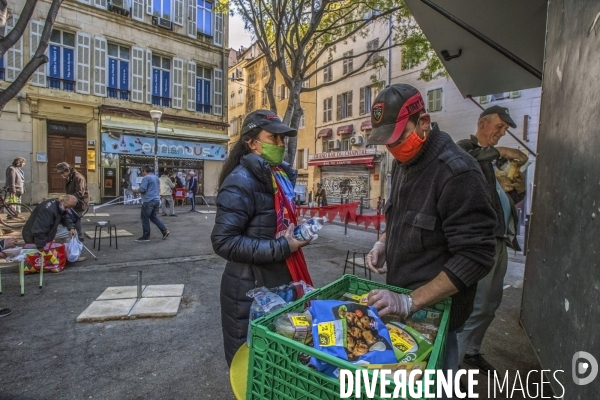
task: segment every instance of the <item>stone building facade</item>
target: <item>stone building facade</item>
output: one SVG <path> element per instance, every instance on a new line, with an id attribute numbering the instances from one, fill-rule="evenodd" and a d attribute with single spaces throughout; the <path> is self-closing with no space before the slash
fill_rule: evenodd
<path id="1" fill-rule="evenodd" d="M 164 112 L 157 128 L 159 168 L 167 168 L 182 175 L 191 170 L 196 171 L 202 185 L 202 194 L 207 197 L 215 196 L 217 173 L 227 153 L 227 80 L 224 76 L 227 60 L 228 16 L 216 12 L 213 2 L 202 0 L 177 0 L 170 2 L 162 0 L 65 0 L 62 4 L 50 40 L 48 52 L 49 61 L 35 73 L 20 95 L 9 103 L 2 114 L 3 126 L 0 132 L 0 166 L 5 167 L 18 155 L 27 159 L 25 170 L 27 184 L 25 202 L 34 204 L 64 192 L 64 182 L 54 169 L 57 162 L 67 161 L 87 177 L 91 200 L 96 203 L 122 195 L 122 181 L 129 181 L 134 187 L 138 182 L 139 167 L 146 164 L 153 165 L 155 128 L 148 112 L 154 108 Z M 0 86 L 6 88 L 30 58 L 38 45 L 50 2 L 40 0 L 21 40 L 2 58 Z M 13 0 L 8 2 L 13 15 L 7 29 L 13 27 L 24 0 Z"/>

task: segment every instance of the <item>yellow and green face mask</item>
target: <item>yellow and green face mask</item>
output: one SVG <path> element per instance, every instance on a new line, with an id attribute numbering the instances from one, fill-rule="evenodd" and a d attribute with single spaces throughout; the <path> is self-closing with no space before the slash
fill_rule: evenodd
<path id="1" fill-rule="evenodd" d="M 262 144 L 262 148 L 261 157 L 271 166 L 277 166 L 282 163 L 284 158 L 285 146 L 280 146 L 262 142 L 256 140 Z"/>

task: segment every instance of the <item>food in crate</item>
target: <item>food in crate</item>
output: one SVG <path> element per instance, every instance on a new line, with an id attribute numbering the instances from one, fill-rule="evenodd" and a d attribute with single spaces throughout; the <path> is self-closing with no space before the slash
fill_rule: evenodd
<path id="1" fill-rule="evenodd" d="M 433 349 L 433 344 L 426 337 L 416 330 L 405 324 L 398 322 L 391 322 L 386 325 L 389 331 L 390 337 L 395 350 L 395 352 L 399 362 L 416 362 L 427 361 L 428 358 Z"/>
<path id="2" fill-rule="evenodd" d="M 340 300 L 343 301 L 347 301 L 357 303 L 363 305 L 367 305 L 368 299 L 368 294 L 365 294 L 361 295 L 349 293 L 345 293 Z"/>
<path id="3" fill-rule="evenodd" d="M 312 316 L 307 310 L 302 313 L 286 313 L 279 316 L 274 320 L 275 329 L 277 333 L 288 338 L 304 344 L 312 343 Z"/>
<path id="4" fill-rule="evenodd" d="M 381 320 L 375 308 L 353 303 L 334 300 L 313 300 L 311 304 L 310 311 L 313 318 L 312 330 L 315 348 L 327 354 L 352 362 L 379 364 L 392 364 L 398 361 L 394 353 L 388 330 Z M 332 376 L 337 367 L 331 365 L 313 357 L 310 364 L 320 371 Z"/>

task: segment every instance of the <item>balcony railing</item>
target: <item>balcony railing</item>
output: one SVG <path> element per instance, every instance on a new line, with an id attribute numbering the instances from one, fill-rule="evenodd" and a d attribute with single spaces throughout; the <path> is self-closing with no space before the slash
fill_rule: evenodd
<path id="1" fill-rule="evenodd" d="M 109 98 L 119 99 L 120 100 L 127 100 L 127 102 L 130 98 L 130 91 L 122 89 L 110 88 L 108 88 L 107 93 Z"/>
<path id="2" fill-rule="evenodd" d="M 71 92 L 75 90 L 75 84 L 76 82 L 72 80 L 61 79 L 50 77 L 48 77 L 49 85 L 50 88 L 62 90 L 67 91 L 71 91 Z"/>
<path id="3" fill-rule="evenodd" d="M 212 107 L 210 104 L 196 103 L 196 111 L 200 113 L 204 113 L 208 114 L 212 113 Z"/>
<path id="4" fill-rule="evenodd" d="M 171 99 L 166 97 L 154 96 L 153 94 L 152 99 L 152 104 L 156 106 L 169 107 L 171 107 Z"/>

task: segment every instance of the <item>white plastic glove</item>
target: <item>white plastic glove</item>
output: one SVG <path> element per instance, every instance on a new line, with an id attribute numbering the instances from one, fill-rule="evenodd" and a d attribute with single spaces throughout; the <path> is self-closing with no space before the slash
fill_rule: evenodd
<path id="1" fill-rule="evenodd" d="M 387 268 L 382 268 L 386 260 L 385 250 L 385 243 L 383 242 L 377 241 L 373 247 L 367 255 L 366 259 L 368 268 L 375 273 L 384 274 L 387 272 Z"/>
<path id="2" fill-rule="evenodd" d="M 387 314 L 393 314 L 398 315 L 402 318 L 406 318 L 409 314 L 412 306 L 412 299 L 409 295 L 395 293 L 388 290 L 377 289 L 372 291 L 368 295 L 368 306 L 374 306 L 378 311 L 380 316 L 383 316 Z"/>

